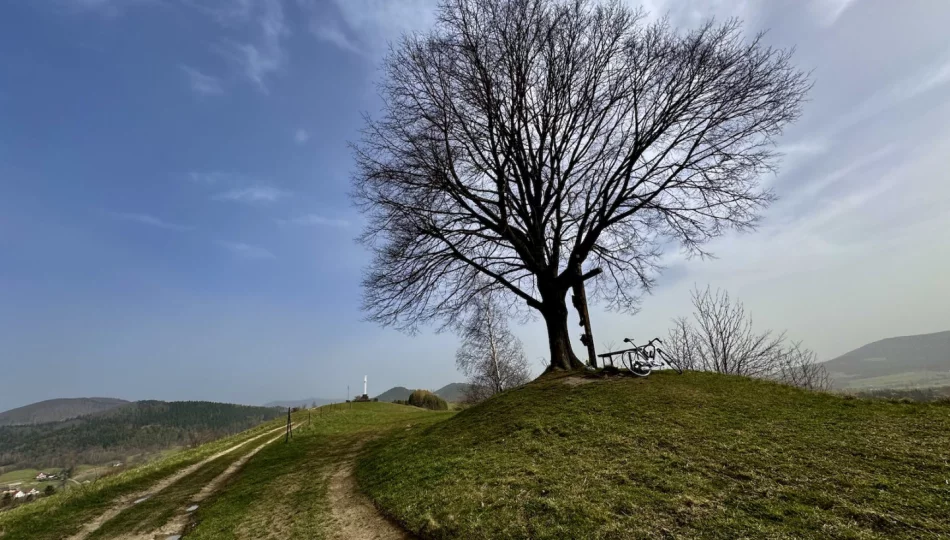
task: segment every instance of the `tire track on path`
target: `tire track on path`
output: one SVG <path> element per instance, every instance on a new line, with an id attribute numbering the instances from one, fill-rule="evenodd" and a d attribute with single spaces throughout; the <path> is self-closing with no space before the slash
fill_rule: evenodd
<path id="1" fill-rule="evenodd" d="M 187 527 L 192 514 L 204 500 L 219 490 L 222 485 L 235 474 L 255 455 L 269 445 L 286 435 L 282 434 L 268 440 L 247 453 L 228 466 L 228 468 L 203 487 L 196 495 L 191 498 L 187 504 L 181 505 L 181 511 L 169 521 L 158 529 L 147 533 L 121 536 L 115 540 L 151 540 L 155 538 L 181 538 Z M 299 428 L 299 424 L 293 424 L 293 429 Z"/>
<path id="2" fill-rule="evenodd" d="M 129 507 L 158 493 L 190 474 L 218 458 L 226 455 L 254 441 L 278 431 L 285 430 L 287 426 L 282 426 L 268 431 L 236 444 L 196 463 L 186 467 L 171 475 L 153 484 L 147 489 L 117 498 L 108 510 L 86 523 L 79 532 L 69 537 L 68 540 L 84 540 L 107 522 Z"/>

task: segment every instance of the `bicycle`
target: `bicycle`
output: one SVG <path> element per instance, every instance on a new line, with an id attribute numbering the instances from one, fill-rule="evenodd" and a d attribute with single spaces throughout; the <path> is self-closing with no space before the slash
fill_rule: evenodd
<path id="1" fill-rule="evenodd" d="M 631 338 L 625 338 L 623 342 L 631 344 L 632 348 L 624 351 L 619 351 L 621 354 L 621 361 L 633 375 L 640 377 L 646 377 L 650 375 L 654 369 L 658 369 L 667 366 L 675 370 L 678 374 L 682 374 L 683 372 L 676 362 L 660 348 L 656 347 L 655 343 L 663 344 L 661 338 L 654 338 L 643 346 L 637 346 Z M 660 358 L 658 362 L 657 358 L 658 354 Z"/>

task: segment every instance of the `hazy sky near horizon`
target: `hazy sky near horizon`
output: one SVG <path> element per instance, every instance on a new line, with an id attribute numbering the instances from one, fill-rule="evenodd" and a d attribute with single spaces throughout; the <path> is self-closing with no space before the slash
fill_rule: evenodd
<path id="1" fill-rule="evenodd" d="M 387 42 L 407 31 L 424 29 L 433 21 L 434 0 L 6 0 L 0 8 L 0 410 L 54 397 L 107 396 L 129 399 L 198 399 L 252 403 L 307 397 L 343 398 L 348 383 L 354 394 L 367 373 L 372 395 L 396 385 L 434 388 L 463 379 L 454 368 L 456 337 L 427 330 L 411 337 L 361 321 L 359 279 L 368 255 L 353 240 L 363 223 L 347 198 L 352 161 L 346 142 L 356 139 L 362 113 L 379 110 L 374 85 Z M 717 260 L 687 260 L 671 252 L 657 287 L 636 316 L 595 311 L 592 317 L 597 345 L 665 334 L 671 317 L 688 313 L 692 285 L 724 287 L 746 304 L 759 328 L 785 329 L 827 360 L 878 338 L 950 330 L 950 183 L 947 170 L 950 153 L 950 3 L 938 0 L 717 0 L 649 0 L 643 4 L 654 16 L 666 13 L 683 29 L 711 16 L 742 18 L 749 32 L 768 29 L 767 42 L 780 47 L 797 46 L 796 63 L 812 72 L 815 85 L 802 117 L 779 141 L 786 157 L 780 174 L 763 178 L 780 196 L 756 233 L 726 236 L 709 245 Z M 536 321 L 515 327 L 539 373 L 547 349 L 542 324 Z"/>

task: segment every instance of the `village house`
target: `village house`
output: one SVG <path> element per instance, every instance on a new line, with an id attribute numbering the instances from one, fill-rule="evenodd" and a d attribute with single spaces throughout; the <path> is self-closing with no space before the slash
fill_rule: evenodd
<path id="1" fill-rule="evenodd" d="M 19 500 L 25 499 L 29 497 L 38 497 L 41 493 L 33 487 L 29 492 L 25 492 L 19 489 L 13 497 L 14 499 Z"/>

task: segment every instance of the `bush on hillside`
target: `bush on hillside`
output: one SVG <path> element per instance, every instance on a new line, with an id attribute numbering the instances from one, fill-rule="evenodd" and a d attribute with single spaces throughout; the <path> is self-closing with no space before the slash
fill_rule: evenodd
<path id="1" fill-rule="evenodd" d="M 448 410 L 448 405 L 445 400 L 429 391 L 420 389 L 413 391 L 410 395 L 408 402 L 411 405 L 432 410 Z"/>

